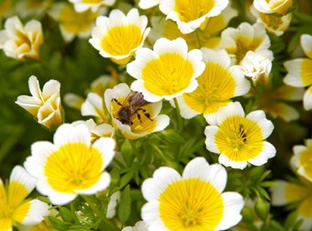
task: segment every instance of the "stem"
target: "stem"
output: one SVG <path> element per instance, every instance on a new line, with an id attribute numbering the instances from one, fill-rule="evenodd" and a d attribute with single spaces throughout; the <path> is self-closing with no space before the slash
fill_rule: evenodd
<path id="1" fill-rule="evenodd" d="M 201 41 L 200 40 L 199 31 L 197 28 L 195 31 L 196 38 L 200 49 L 202 46 Z"/>
<path id="2" fill-rule="evenodd" d="M 74 204 L 74 202 L 71 202 L 70 204 L 70 208 L 73 215 L 73 217 L 76 223 L 79 223 L 79 219 L 77 218 L 75 209 Z"/>
<path id="3" fill-rule="evenodd" d="M 178 130 L 181 134 L 183 131 L 183 120 L 180 114 L 180 108 L 178 102 L 176 98 L 174 98 L 174 101 L 177 113 L 178 123 Z"/>
<path id="4" fill-rule="evenodd" d="M 163 153 L 155 144 L 151 143 L 149 144 L 155 149 L 162 159 L 163 159 L 166 163 L 167 159 Z"/>

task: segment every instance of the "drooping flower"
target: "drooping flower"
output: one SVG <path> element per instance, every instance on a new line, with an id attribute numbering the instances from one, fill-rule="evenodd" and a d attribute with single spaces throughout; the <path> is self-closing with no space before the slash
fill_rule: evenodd
<path id="1" fill-rule="evenodd" d="M 197 78 L 198 86 L 195 91 L 189 93 L 185 93 L 177 98 L 180 106 L 181 114 L 184 118 L 191 118 L 201 113 L 209 124 L 216 124 L 216 112 L 222 107 L 228 105 L 233 97 L 246 94 L 250 88 L 250 84 L 248 80 L 246 80 L 244 76 L 237 66 L 231 66 L 231 60 L 225 50 L 218 51 L 214 51 L 203 47 L 201 50 L 203 54 L 203 60 L 206 65 L 205 70 L 202 75 Z"/>
<path id="2" fill-rule="evenodd" d="M 96 21 L 96 25 L 92 31 L 92 36 L 89 41 L 94 48 L 98 50 L 101 55 L 106 58 L 110 58 L 118 64 L 123 65 L 127 64 L 132 57 L 138 49 L 142 47 L 145 40 L 151 28 L 146 28 L 148 21 L 146 16 L 139 16 L 139 11 L 133 7 L 126 16 L 122 11 L 116 9 L 116 10 L 111 11 L 109 17 L 99 16 Z"/>
<path id="3" fill-rule="evenodd" d="M 301 45 L 304 52 L 308 58 L 300 58 L 284 62 L 284 65 L 288 73 L 284 79 L 284 82 L 288 85 L 295 87 L 310 87 L 306 91 L 303 98 L 303 105 L 305 110 L 309 110 L 312 109 L 312 36 L 304 33 L 301 37 Z"/>
<path id="4" fill-rule="evenodd" d="M 34 225 L 39 223 L 49 214 L 48 209 L 48 205 L 36 199 L 30 200 L 26 198 L 36 186 L 36 179 L 28 174 L 23 167 L 19 166 L 15 166 L 12 172 L 9 181 L 9 183 L 6 188 L 0 178 L 0 225 L 1 231 L 8 231 L 12 230 L 12 227 L 19 224 L 30 225 Z"/>
<path id="5" fill-rule="evenodd" d="M 110 175 L 104 170 L 110 163 L 114 155 L 115 141 L 111 138 L 100 138 L 91 144 L 91 135 L 89 129 L 83 124 L 79 124 L 75 126 L 70 124 L 62 124 L 56 131 L 54 135 L 54 143 L 43 141 L 35 142 L 31 147 L 32 155 L 26 159 L 24 166 L 30 174 L 38 179 L 37 190 L 42 194 L 48 196 L 52 204 L 60 205 L 68 203 L 75 199 L 80 194 L 87 195 L 94 194 L 107 188 L 110 182 Z"/>
<path id="6" fill-rule="evenodd" d="M 41 25 L 40 21 L 34 20 L 29 21 L 24 27 L 20 20 L 16 15 L 7 19 L 4 26 L 5 29 L 0 31 L 0 49 L 3 49 L 4 53 L 9 57 L 19 60 L 24 61 L 25 57 L 36 59 L 40 58 L 39 57 L 39 48 L 43 41 L 43 37 Z"/>
<path id="7" fill-rule="evenodd" d="M 186 93 L 194 91 L 198 84 L 196 78 L 201 75 L 205 68 L 205 65 L 202 61 L 202 54 L 199 50 L 195 49 L 188 52 L 188 47 L 184 39 L 180 38 L 171 41 L 165 38 L 158 39 L 154 45 L 153 51 L 147 48 L 142 48 L 137 51 L 135 60 L 127 65 L 127 72 L 137 80 L 132 83 L 131 89 L 142 93 L 147 101 L 152 102 L 156 102 L 164 99 L 169 100 Z"/>
<path id="8" fill-rule="evenodd" d="M 148 231 L 148 229 L 146 225 L 143 221 L 138 221 L 135 225 L 134 227 L 130 227 L 128 226 L 123 228 L 121 231 Z"/>
<path id="9" fill-rule="evenodd" d="M 141 215 L 149 230 L 152 231 L 162 231 L 177 230 L 181 231 L 194 230 L 202 231 L 225 230 L 235 225 L 240 221 L 242 217 L 240 213 L 244 203 L 241 195 L 235 192 L 223 192 L 227 181 L 227 174 L 225 168 L 218 164 L 209 165 L 207 161 L 202 157 L 197 157 L 188 163 L 183 172 L 182 176 L 174 169 L 167 167 L 161 167 L 154 172 L 153 177 L 144 181 L 142 185 L 142 193 L 147 202 L 142 208 Z"/>
<path id="10" fill-rule="evenodd" d="M 117 0 L 70 0 L 68 1 L 74 4 L 74 7 L 77 12 L 82 12 L 90 9 L 94 12 L 95 12 L 102 6 L 112 6 L 115 2 Z"/>
<path id="11" fill-rule="evenodd" d="M 276 180 L 277 185 L 271 188 L 271 200 L 273 206 L 283 206 L 288 204 L 292 204 L 296 205 L 295 207 L 295 212 L 297 216 L 295 220 L 303 220 L 302 224 L 298 227 L 297 227 L 299 231 L 304 231 L 311 230 L 312 226 L 312 215 L 311 211 L 312 203 L 312 182 L 300 177 L 300 182 L 289 182 L 282 180 Z"/>
<path id="12" fill-rule="evenodd" d="M 229 22 L 233 17 L 237 16 L 237 11 L 230 6 L 229 6 L 223 10 L 220 15 L 213 17 L 208 17 L 201 25 L 196 31 L 188 34 L 184 34 L 180 31 L 175 22 L 171 20 L 167 20 L 163 17 L 155 16 L 151 18 L 152 29 L 148 37 L 149 41 L 150 41 L 154 44 L 158 39 L 164 37 L 171 40 L 181 37 L 187 42 L 189 50 L 199 48 L 200 46 L 210 48 L 212 49 L 217 47 L 220 41 L 220 36 L 216 36 L 227 26 Z"/>
<path id="13" fill-rule="evenodd" d="M 287 13 L 288 9 L 292 6 L 293 2 L 292 0 L 254 0 L 253 5 L 258 11 L 267 14 L 273 14 L 271 13 L 279 14 L 283 15 L 283 14 Z"/>
<path id="14" fill-rule="evenodd" d="M 312 182 L 312 139 L 306 139 L 305 141 L 305 145 L 295 145 L 293 148 L 294 155 L 291 159 L 291 165 L 295 172 L 304 177 L 308 180 Z"/>
<path id="15" fill-rule="evenodd" d="M 221 40 L 219 46 L 220 48 L 224 48 L 229 54 L 233 56 L 233 63 L 238 65 L 242 61 L 248 51 L 252 51 L 256 52 L 262 50 L 267 50 L 270 46 L 270 40 L 266 32 L 265 28 L 262 24 L 258 23 L 251 25 L 247 22 L 243 22 L 237 27 L 239 28 L 234 28 L 230 27 L 224 30 L 221 35 Z"/>
<path id="16" fill-rule="evenodd" d="M 227 0 L 200 0 L 196 1 L 190 0 L 183 0 L 179 1 L 171 0 L 165 1 L 160 1 L 159 7 L 162 12 L 167 15 L 166 19 L 170 19 L 176 22 L 180 31 L 184 34 L 190 33 L 199 28 L 201 24 L 205 21 L 207 17 L 211 17 L 219 15 L 221 11 L 225 9 L 230 2 Z"/>
<path id="17" fill-rule="evenodd" d="M 162 101 L 151 103 L 147 102 L 140 93 L 136 92 L 131 92 L 127 84 L 122 83 L 117 85 L 112 89 L 106 89 L 104 96 L 105 102 L 107 109 L 111 116 L 113 125 L 114 127 L 119 129 L 124 136 L 129 139 L 136 139 L 143 136 L 147 135 L 151 133 L 164 130 L 169 124 L 169 117 L 166 115 L 159 115 L 162 107 Z M 136 94 L 135 96 L 132 94 Z"/>
<path id="18" fill-rule="evenodd" d="M 241 71 L 242 71 L 245 76 L 251 79 L 254 85 L 255 85 L 259 82 L 266 84 L 270 83 L 269 82 L 269 75 L 271 71 L 273 56 L 273 55 L 272 51 L 268 50 L 261 50 L 256 52 L 252 51 L 248 51 L 242 60 L 240 64 Z"/>
<path id="19" fill-rule="evenodd" d="M 41 91 L 38 79 L 34 76 L 30 76 L 28 83 L 30 92 L 32 96 L 28 96 L 24 95 L 18 96 L 18 97 L 15 103 L 22 107 L 35 117 L 38 122 L 49 129 L 54 129 L 63 122 L 61 101 L 60 96 L 60 83 L 55 80 L 50 80 L 43 86 L 43 90 Z"/>
<path id="20" fill-rule="evenodd" d="M 220 163 L 227 167 L 237 168 L 242 169 L 246 167 L 248 162 L 254 165 L 259 166 L 264 164 L 271 158 L 275 156 L 276 150 L 274 146 L 265 140 L 272 132 L 274 127 L 271 121 L 267 120 L 264 112 L 260 110 L 251 112 L 246 117 L 242 105 L 238 102 L 230 104 L 227 106 L 220 109 L 217 115 L 217 125 L 207 126 L 205 130 L 206 140 L 206 147 L 209 151 L 220 154 L 219 159 L 219 163 Z"/>
<path id="21" fill-rule="evenodd" d="M 89 38 L 96 19 L 101 13 L 99 10 L 95 11 L 87 10 L 83 12 L 76 12 L 71 4 L 65 3 L 55 3 L 49 11 L 49 13 L 54 20 L 58 21 L 61 33 L 63 37 L 66 42 L 70 42 L 77 36 L 80 38 Z"/>

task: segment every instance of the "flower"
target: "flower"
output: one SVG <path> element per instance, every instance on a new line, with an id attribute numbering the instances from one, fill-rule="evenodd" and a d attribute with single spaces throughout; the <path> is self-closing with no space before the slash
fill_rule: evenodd
<path id="1" fill-rule="evenodd" d="M 192 230 L 204 231 L 209 230 L 225 230 L 237 224 L 242 218 L 240 212 L 244 204 L 242 196 L 238 193 L 234 192 L 226 192 L 222 193 L 226 185 L 227 177 L 226 170 L 221 165 L 217 164 L 210 165 L 203 157 L 197 157 L 189 162 L 184 169 L 182 176 L 174 169 L 167 167 L 161 167 L 154 172 L 153 177 L 145 180 L 142 185 L 142 193 L 147 202 L 142 208 L 141 213 L 143 220 L 147 225 L 149 231 L 162 231 L 177 230 L 181 231 Z"/>
<path id="2" fill-rule="evenodd" d="M 41 91 L 38 79 L 32 75 L 29 79 L 28 83 L 30 92 L 32 96 L 28 96 L 24 95 L 18 96 L 18 97 L 15 103 L 22 107 L 35 117 L 38 122 L 44 126 L 52 130 L 63 122 L 61 101 L 60 96 L 60 83 L 55 80 L 50 80 L 43 86 L 43 90 Z"/>
<path id="3" fill-rule="evenodd" d="M 252 51 L 248 51 L 241 62 L 240 65 L 241 70 L 245 76 L 251 78 L 252 81 L 255 86 L 258 82 L 261 82 L 265 84 L 268 84 L 269 80 L 269 75 L 271 71 L 273 56 L 273 55 L 272 51 L 268 50 L 261 50 L 256 52 Z"/>
<path id="4" fill-rule="evenodd" d="M 251 25 L 248 23 L 244 22 L 239 25 L 237 29 L 229 27 L 222 32 L 221 36 L 221 40 L 219 46 L 220 48 L 224 48 L 229 54 L 233 56 L 233 60 L 234 64 L 239 64 L 243 59 L 248 51 L 254 51 L 265 50 L 270 47 L 270 40 L 266 32 L 265 28 L 262 24 L 258 23 Z"/>
<path id="5" fill-rule="evenodd" d="M 94 48 L 98 50 L 101 55 L 106 58 L 110 58 L 118 64 L 122 65 L 127 64 L 137 50 L 142 47 L 145 40 L 151 28 L 146 28 L 148 21 L 146 16 L 139 16 L 138 9 L 132 8 L 128 13 L 126 17 L 123 12 L 119 10 L 111 10 L 109 17 L 99 16 L 96 21 L 96 25 L 92 31 L 92 35 L 89 41 Z"/>
<path id="6" fill-rule="evenodd" d="M 116 191 L 118 192 L 113 193 L 110 198 L 107 208 L 106 217 L 107 218 L 111 219 L 112 218 L 115 216 L 116 212 L 117 203 L 119 203 L 120 199 L 120 191 Z"/>
<path id="7" fill-rule="evenodd" d="M 171 20 L 167 20 L 163 17 L 157 16 L 153 16 L 151 19 L 152 28 L 151 32 L 148 36 L 149 41 L 150 41 L 154 44 L 159 38 L 164 37 L 171 40 L 181 37 L 187 42 L 189 50 L 198 48 L 200 46 L 210 48 L 212 49 L 217 47 L 220 41 L 220 37 L 215 36 L 227 26 L 229 22 L 233 17 L 237 16 L 237 10 L 233 9 L 230 5 L 222 11 L 220 15 L 213 17 L 208 17 L 201 25 L 196 32 L 185 34 L 181 33 L 177 26 L 175 22 Z M 198 42 L 197 35 L 200 38 Z"/>
<path id="8" fill-rule="evenodd" d="M 135 225 L 134 227 L 130 227 L 128 226 L 123 228 L 121 231 L 148 231 L 146 224 L 142 221 L 138 221 Z"/>
<path id="9" fill-rule="evenodd" d="M 36 16 L 38 17 L 42 17 L 43 15 L 52 4 L 53 0 L 37 1 L 39 0 L 23 0 L 25 1 L 20 1 L 16 4 L 15 8 L 18 13 L 18 15 L 22 18 L 32 17 Z"/>
<path id="10" fill-rule="evenodd" d="M 287 13 L 288 9 L 292 6 L 293 2 L 292 0 L 254 0 L 253 5 L 258 11 L 263 13 L 270 14 L 274 13 L 277 14 L 283 14 Z"/>
<path id="11" fill-rule="evenodd" d="M 205 68 L 205 64 L 201 61 L 202 57 L 200 50 L 195 49 L 188 52 L 188 47 L 184 39 L 180 38 L 171 41 L 165 38 L 160 38 L 154 45 L 153 51 L 147 48 L 142 48 L 137 51 L 135 60 L 127 65 L 127 72 L 136 79 L 131 85 L 131 89 L 142 93 L 147 101 L 152 102 L 156 102 L 164 99 L 169 100 L 185 93 L 191 92 L 195 90 L 198 84 L 196 78 L 202 74 Z"/>
<path id="12" fill-rule="evenodd" d="M 52 204 L 60 205 L 69 203 L 75 199 L 80 194 L 87 195 L 94 194 L 107 188 L 110 182 L 110 176 L 107 172 L 103 171 L 109 164 L 114 156 L 115 141 L 111 138 L 100 138 L 91 145 L 91 135 L 89 129 L 83 124 L 77 124 L 76 126 L 69 124 L 62 124 L 56 131 L 53 138 L 54 143 L 43 141 L 35 142 L 31 147 L 31 156 L 26 159 L 24 165 L 29 173 L 38 179 L 37 190 L 42 194 L 48 196 Z"/>
<path id="13" fill-rule="evenodd" d="M 90 9 L 94 12 L 98 10 L 100 6 L 111 6 L 116 3 L 114 2 L 117 0 L 70 0 L 68 1 L 74 4 L 74 7 L 77 12 L 82 12 Z"/>
<path id="14" fill-rule="evenodd" d="M 312 226 L 312 216 L 311 212 L 312 200 L 312 183 L 300 177 L 300 181 L 295 183 L 281 180 L 276 180 L 275 182 L 277 185 L 271 188 L 271 200 L 273 206 L 281 206 L 291 204 L 297 205 L 295 212 L 297 216 L 296 219 L 297 221 L 302 219 L 303 221 L 299 227 L 297 227 L 299 231 L 304 231 L 311 230 Z"/>
<path id="15" fill-rule="evenodd" d="M 205 21 L 207 17 L 211 17 L 219 15 L 221 11 L 225 9 L 230 2 L 227 0 L 197 0 L 199 1 L 187 0 L 176 1 L 174 0 L 169 0 L 165 1 L 160 1 L 159 7 L 162 12 L 167 15 L 166 19 L 170 19 L 176 22 L 180 31 L 184 34 L 190 33 L 199 28 L 201 24 Z"/>
<path id="16" fill-rule="evenodd" d="M 28 174 L 23 167 L 19 166 L 15 166 L 10 175 L 9 183 L 6 188 L 0 178 L 0 224 L 1 230 L 6 231 L 12 230 L 12 226 L 19 224 L 30 225 L 34 225 L 40 223 L 43 219 L 43 218 L 49 214 L 48 209 L 48 205 L 36 199 L 28 200 L 30 199 L 25 199 L 31 192 L 35 188 L 36 184 L 36 179 Z"/>
<path id="17" fill-rule="evenodd" d="M 148 9 L 153 7 L 159 5 L 160 1 L 161 0 L 139 0 L 139 3 L 138 4 L 139 8 L 144 9 Z"/>
<path id="18" fill-rule="evenodd" d="M 209 151 L 220 154 L 219 159 L 219 163 L 220 163 L 227 167 L 237 168 L 242 169 L 246 167 L 248 162 L 254 165 L 259 166 L 265 164 L 269 158 L 275 157 L 276 150 L 274 146 L 265 140 L 272 132 L 274 127 L 271 121 L 267 120 L 264 112 L 260 110 L 249 113 L 246 117 L 243 108 L 239 102 L 235 102 L 230 104 L 226 107 L 220 109 L 217 115 L 217 126 L 213 125 L 205 127 L 206 143 L 206 147 Z"/>
<path id="19" fill-rule="evenodd" d="M 83 12 L 76 12 L 73 7 L 73 6 L 67 3 L 58 3 L 53 5 L 53 6 L 49 11 L 49 13 L 54 20 L 59 21 L 59 25 L 61 33 L 63 37 L 66 42 L 70 42 L 77 36 L 80 38 L 89 38 L 96 19 L 101 13 L 99 10 L 95 11 L 87 10 Z"/>
<path id="20" fill-rule="evenodd" d="M 286 85 L 282 85 L 281 87 L 275 88 L 271 88 L 269 87 L 265 89 L 259 98 L 259 101 L 255 103 L 256 108 L 264 111 L 272 117 L 275 118 L 279 117 L 280 118 L 287 122 L 292 121 L 298 119 L 300 115 L 296 109 L 285 102 L 289 101 L 294 102 L 301 100 L 304 93 L 304 89 L 291 87 Z M 254 91 L 253 90 L 252 95 L 254 96 L 258 95 L 258 92 Z"/>
<path id="21" fill-rule="evenodd" d="M 291 159 L 291 165 L 295 171 L 295 172 L 304 177 L 308 180 L 312 182 L 312 139 L 309 139 L 305 140 L 305 145 L 295 145 L 293 148 L 294 155 Z"/>
<path id="22" fill-rule="evenodd" d="M 180 107 L 180 111 L 183 118 L 191 118 L 199 114 L 203 114 L 207 122 L 210 124 L 216 123 L 216 114 L 219 109 L 231 102 L 230 98 L 246 94 L 250 88 L 250 84 L 248 80 L 246 80 L 244 76 L 237 66 L 231 66 L 231 60 L 225 50 L 215 51 L 206 48 L 202 48 L 201 50 L 203 54 L 203 60 L 206 65 L 205 70 L 202 75 L 197 78 L 198 86 L 195 91 L 189 93 L 185 93 L 181 96 L 177 97 Z"/>
<path id="23" fill-rule="evenodd" d="M 300 58 L 284 62 L 284 65 L 288 73 L 284 79 L 284 82 L 288 85 L 295 87 L 304 87 L 309 86 L 304 95 L 303 100 L 303 105 L 305 110 L 309 110 L 312 109 L 312 35 L 304 34 L 301 37 L 301 45 L 304 52 L 308 58 Z"/>
<path id="24" fill-rule="evenodd" d="M 139 95 L 139 98 L 133 99 L 137 101 L 130 101 L 129 96 L 133 96 L 133 92 L 131 92 L 127 84 L 122 83 L 117 85 L 112 89 L 107 89 L 104 94 L 105 103 L 108 111 L 112 118 L 112 124 L 116 127 L 121 131 L 122 135 L 129 139 L 136 139 L 154 132 L 161 131 L 165 129 L 169 124 L 169 117 L 166 115 L 159 115 L 162 107 L 162 102 L 149 103 Z M 136 92 L 136 95 L 141 93 Z M 121 113 L 127 113 L 124 115 Z"/>
<path id="25" fill-rule="evenodd" d="M 49 209 L 49 213 L 39 224 L 27 226 L 28 225 L 18 225 L 18 230 L 21 231 L 57 231 L 56 229 L 51 227 L 51 222 L 50 224 L 49 216 L 51 216 L 56 217 L 58 213 L 59 212 L 55 209 Z"/>
<path id="26" fill-rule="evenodd" d="M 22 24 L 20 20 L 16 15 L 7 19 L 4 26 L 5 29 L 0 31 L 0 49 L 3 49 L 4 53 L 9 57 L 14 58 L 18 60 L 24 61 L 25 57 L 36 59 L 40 58 L 39 57 L 39 48 L 43 41 L 43 36 L 42 32 L 41 23 L 36 20 L 32 20 L 25 24 L 25 28 Z"/>

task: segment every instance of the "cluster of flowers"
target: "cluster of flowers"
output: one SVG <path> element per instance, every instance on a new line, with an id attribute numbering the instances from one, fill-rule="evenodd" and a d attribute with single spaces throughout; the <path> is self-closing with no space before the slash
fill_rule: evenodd
<path id="1" fill-rule="evenodd" d="M 82 116 L 91 116 L 95 119 L 65 123 L 60 94 L 61 83 L 55 80 L 48 81 L 41 90 L 37 77 L 31 76 L 28 83 L 31 96 L 22 95 L 17 98 L 16 103 L 31 113 L 40 124 L 54 132 L 53 143 L 46 141 L 35 142 L 31 147 L 31 156 L 27 158 L 23 165 L 14 168 L 7 186 L 0 180 L 0 230 L 10 230 L 17 225 L 36 225 L 52 212 L 48 205 L 36 199 L 24 199 L 35 187 L 40 194 L 47 196 L 52 205 L 65 205 L 76 199 L 78 195 L 92 195 L 102 192 L 110 186 L 111 175 L 105 170 L 111 163 L 119 149 L 116 140 L 117 133 L 130 140 L 136 140 L 152 133 L 165 130 L 170 124 L 169 116 L 161 113 L 164 102 L 168 101 L 178 114 L 178 130 L 183 133 L 183 122 L 201 114 L 206 122 L 204 131 L 206 150 L 219 155 L 218 162 L 209 164 L 204 157 L 195 157 L 186 164 L 182 176 L 175 168 L 159 166 L 150 178 L 144 180 L 141 189 L 146 203 L 141 210 L 142 220 L 133 227 L 122 227 L 124 231 L 135 230 L 226 230 L 238 224 L 242 218 L 241 212 L 245 201 L 239 192 L 224 192 L 227 181 L 226 167 L 243 170 L 248 166 L 262 166 L 277 154 L 275 147 L 266 140 L 274 129 L 273 123 L 266 118 L 265 112 L 274 118 L 279 117 L 286 121 L 299 119 L 299 112 L 282 101 L 303 101 L 305 111 L 312 109 L 312 36 L 307 34 L 301 35 L 301 46 L 307 57 L 288 61 L 284 65 L 288 73 L 284 79 L 285 85 L 273 91 L 270 87 L 273 53 L 269 48 L 271 44 L 268 32 L 281 37 L 291 23 L 292 0 L 254 0 L 249 10 L 257 20 L 254 24 L 243 22 L 236 28 L 227 27 L 229 21 L 238 14 L 228 0 L 140 0 L 138 6 L 147 13 L 151 7 L 156 13 L 150 17 L 140 15 L 138 9 L 132 7 L 126 15 L 120 9 L 112 9 L 107 17 L 108 7 L 116 4 L 115 0 L 70 0 L 66 2 L 43 1 L 37 7 L 46 11 L 58 23 L 64 40 L 70 43 L 76 36 L 89 39 L 89 44 L 98 50 L 99 54 L 124 68 L 125 72 L 135 79 L 130 86 L 108 76 L 103 76 L 93 83 L 85 100 L 69 92 L 63 100 L 70 106 L 79 109 Z M 272 188 L 272 205 L 282 205 L 300 200 L 297 219 L 303 219 L 301 230 L 309 230 L 312 226 L 311 204 L 312 166 L 311 160 L 312 140 L 306 140 L 306 146 L 295 146 L 291 165 L 302 181 L 303 185 L 282 181 Z M 44 40 L 40 21 L 31 20 L 24 26 L 16 15 L 5 20 L 4 30 L 0 31 L 0 47 L 8 57 L 23 61 L 27 58 L 39 59 L 39 48 Z M 254 90 L 260 85 L 266 86 L 267 95 L 247 114 L 241 103 L 232 98 L 240 96 L 253 97 L 258 93 Z M 116 207 L 119 195 L 114 193 L 107 207 Z M 116 214 L 108 209 L 106 216 L 111 219 Z M 311 86 L 304 92 L 303 87 Z"/>

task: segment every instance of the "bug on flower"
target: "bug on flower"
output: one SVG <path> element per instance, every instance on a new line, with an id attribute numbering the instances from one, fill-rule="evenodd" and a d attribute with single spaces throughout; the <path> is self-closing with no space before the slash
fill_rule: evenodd
<path id="1" fill-rule="evenodd" d="M 131 118 L 135 113 L 142 124 L 141 116 L 139 113 L 140 110 L 149 120 L 154 121 L 150 118 L 150 114 L 141 106 L 143 106 L 150 103 L 149 102 L 145 100 L 142 94 L 142 93 L 134 91 L 129 94 L 123 102 L 124 103 L 120 103 L 117 99 L 113 98 L 112 100 L 120 106 L 120 108 L 117 114 L 118 118 L 117 118 L 121 123 L 129 125 L 132 125 L 133 123 L 131 120 Z"/>

